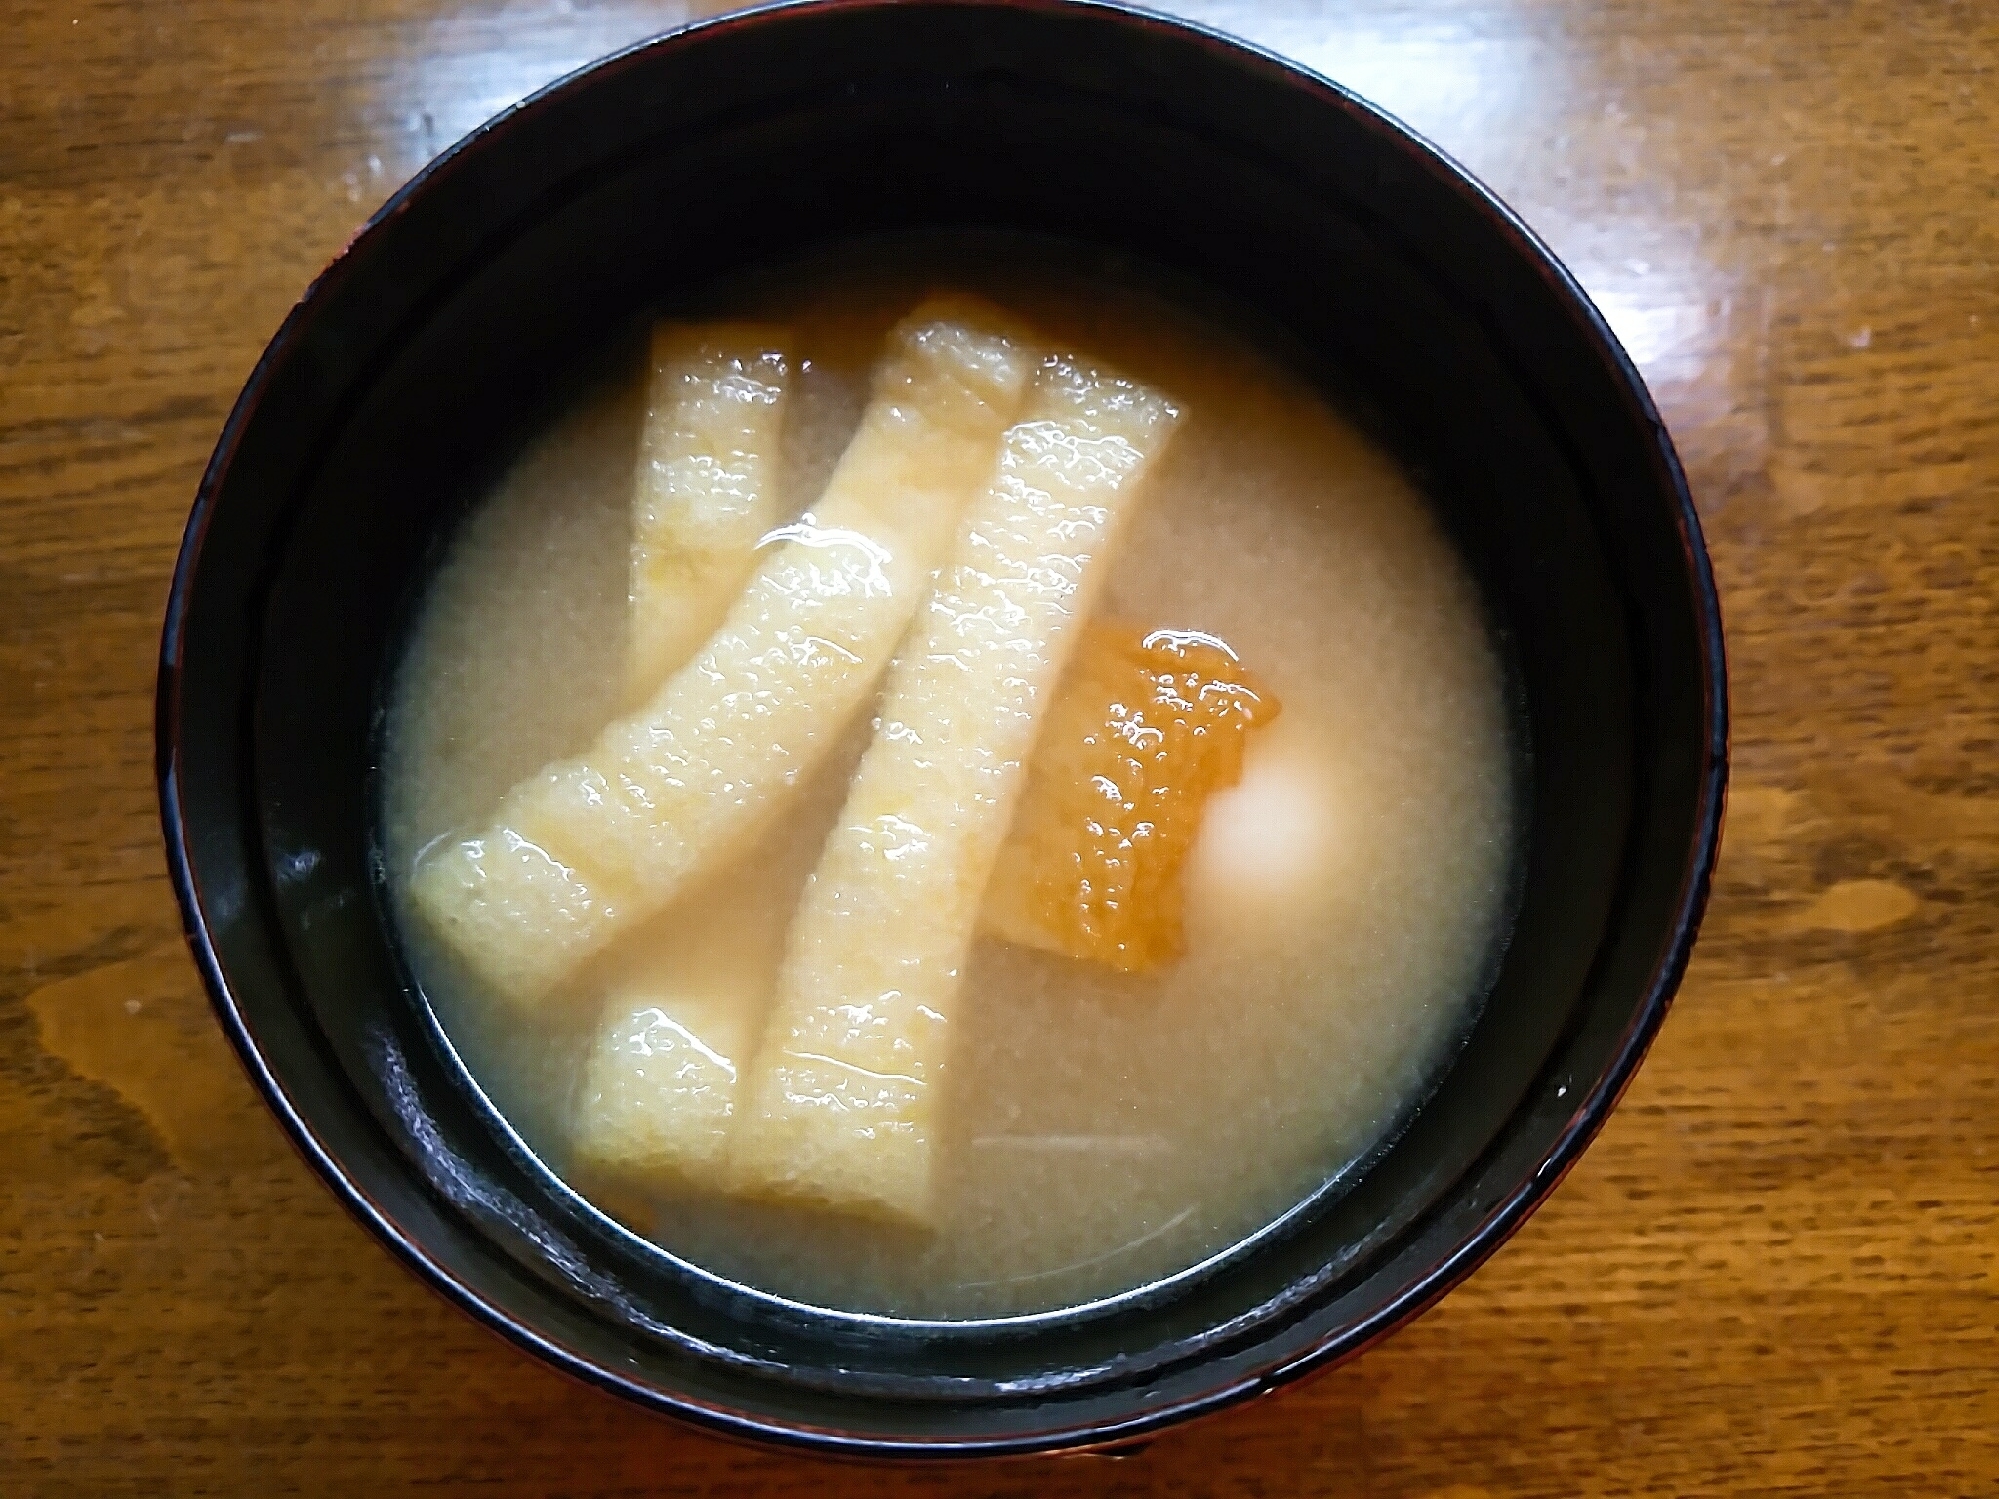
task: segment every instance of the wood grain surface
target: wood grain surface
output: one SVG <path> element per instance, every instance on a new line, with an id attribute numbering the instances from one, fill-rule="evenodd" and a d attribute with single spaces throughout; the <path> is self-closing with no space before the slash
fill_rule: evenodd
<path id="1" fill-rule="evenodd" d="M 1176 8 L 1288 51 L 1383 103 L 1481 173 L 1568 259 L 1644 368 L 1687 459 L 1725 597 L 1734 688 L 1736 782 L 1714 906 L 1680 1001 L 1626 1102 L 1554 1200 L 1461 1291 L 1364 1360 L 1279 1397 L 1160 1439 L 1140 1456 L 895 1472 L 820 1465 L 695 1437 L 546 1372 L 435 1300 L 348 1220 L 286 1145 L 223 1044 L 181 944 L 156 829 L 149 734 L 157 630 L 185 510 L 229 402 L 295 295 L 393 187 L 478 120 L 573 66 L 688 15 L 672 3 L 504 0 L 4 0 L 0 36 L 0 1493 L 364 1493 L 423 1488 L 588 1495 L 777 1493 L 1479 1496 L 1720 1493 L 1999 1494 L 1999 129 L 1999 5 L 1731 0 L 1190 0 Z"/>

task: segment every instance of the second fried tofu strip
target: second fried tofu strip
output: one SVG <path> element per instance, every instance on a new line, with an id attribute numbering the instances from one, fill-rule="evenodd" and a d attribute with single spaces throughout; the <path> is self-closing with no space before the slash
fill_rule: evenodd
<path id="1" fill-rule="evenodd" d="M 640 711 L 612 722 L 581 757 L 555 762 L 510 791 L 485 831 L 440 847 L 417 869 L 411 888 L 422 916 L 480 975 L 516 1002 L 541 997 L 583 960 L 666 904 L 700 875 L 745 849 L 866 701 L 950 544 L 958 517 L 987 474 L 1032 373 L 1032 355 L 981 310 L 955 303 L 922 307 L 892 330 L 860 424 L 818 504 L 769 549 L 715 636 Z"/>
<path id="2" fill-rule="evenodd" d="M 890 673 L 878 727 L 793 923 L 764 1046 L 752 1065 L 730 1158 L 739 1187 L 921 1224 L 931 1213 L 930 1155 L 949 1030 L 984 888 L 1005 833 L 1040 721 L 1145 475 L 1179 420 L 1177 408 L 1148 388 L 1059 359 L 1043 364 L 1027 416 L 1007 434 L 992 482 L 964 520 L 952 558 Z"/>
<path id="3" fill-rule="evenodd" d="M 714 633 L 756 564 L 759 540 L 778 522 L 777 468 L 780 438 L 792 372 L 788 338 L 783 330 L 754 324 L 661 325 L 655 328 L 650 343 L 650 373 L 633 496 L 627 698 L 641 704 Z"/>

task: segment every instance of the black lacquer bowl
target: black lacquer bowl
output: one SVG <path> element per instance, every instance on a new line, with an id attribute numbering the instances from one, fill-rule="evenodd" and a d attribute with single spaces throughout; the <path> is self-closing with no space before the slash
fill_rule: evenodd
<path id="1" fill-rule="evenodd" d="M 767 10 L 670 34 L 577 73 L 478 130 L 400 191 L 310 289 L 270 344 L 229 419 L 191 514 L 165 627 L 158 701 L 158 771 L 168 849 L 190 939 L 224 1026 L 274 1112 L 335 1192 L 409 1266 L 465 1309 L 551 1363 L 642 1403 L 721 1430 L 845 1452 L 950 1455 L 1114 1443 L 1256 1394 L 1357 1352 L 1444 1293 L 1515 1229 L 1599 1129 L 1660 1023 L 1689 955 L 1717 847 L 1726 765 L 1724 664 L 1717 602 L 1694 511 L 1670 443 L 1635 370 L 1570 277 L 1504 207 L 1436 151 L 1338 87 L 1221 37 L 1126 9 L 1046 0 L 851 0 Z M 1100 1311 L 1000 1327 L 915 1327 L 797 1313 L 690 1275 L 587 1208 L 516 1145 L 457 1069 L 398 959 L 384 913 L 372 817 L 378 713 L 409 599 L 473 480 L 570 372 L 645 307 L 743 264 L 867 232 L 968 227 L 1031 231 L 1146 256 L 1270 319 L 1386 417 L 1480 574 L 1514 660 L 1530 751 L 1525 881 L 1510 945 L 1476 1029 L 1410 1126 L 1344 1191 L 1208 1274 Z"/>

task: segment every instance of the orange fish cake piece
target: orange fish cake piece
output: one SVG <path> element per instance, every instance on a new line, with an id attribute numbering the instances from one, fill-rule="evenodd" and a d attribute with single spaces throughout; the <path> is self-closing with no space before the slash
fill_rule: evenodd
<path id="1" fill-rule="evenodd" d="M 985 897 L 980 928 L 990 936 L 1130 972 L 1149 970 L 1175 961 L 1183 950 L 1182 877 L 1208 798 L 1240 781 L 1247 734 L 1276 717 L 1281 704 L 1223 642 L 1199 632 L 1151 629 L 1119 620 L 1088 625 L 1038 740 L 1026 790 Z"/>

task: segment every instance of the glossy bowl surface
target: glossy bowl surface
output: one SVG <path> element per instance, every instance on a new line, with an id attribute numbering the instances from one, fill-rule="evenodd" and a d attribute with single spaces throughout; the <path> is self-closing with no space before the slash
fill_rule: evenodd
<path id="1" fill-rule="evenodd" d="M 1571 277 L 1502 205 L 1434 149 L 1341 88 L 1234 41 L 1134 10 L 1053 0 L 837 0 L 727 17 L 648 42 L 563 80 L 471 134 L 397 194 L 307 292 L 270 344 L 227 422 L 189 521 L 163 634 L 157 764 L 165 835 L 190 941 L 224 1026 L 272 1110 L 337 1195 L 411 1268 L 471 1313 L 561 1369 L 711 1428 L 847 1453 L 965 1455 L 1112 1443 L 1244 1399 L 1355 1353 L 1447 1291 L 1521 1223 L 1599 1129 L 1661 1022 L 1692 946 L 1717 846 L 1727 759 L 1720 615 L 1696 516 L 1669 440 L 1635 370 Z M 414 597 L 454 519 L 503 452 L 597 348 L 638 315 L 743 264 L 867 233 L 980 227 L 1048 234 L 1140 256 L 1238 300 L 1366 404 L 1416 465 L 1482 581 L 1517 672 L 1528 812 L 1520 909 L 1497 979 L 1465 1047 L 1411 1123 L 1354 1181 L 1217 1270 L 1091 1313 L 960 1328 L 812 1315 L 689 1275 L 562 1188 L 481 1103 L 399 960 L 384 908 L 372 809 L 381 695 Z"/>

